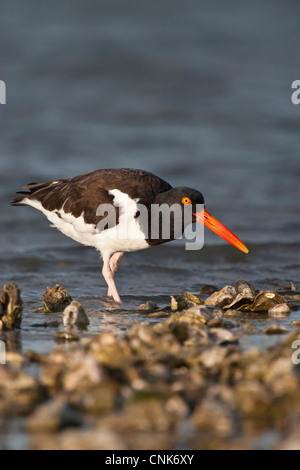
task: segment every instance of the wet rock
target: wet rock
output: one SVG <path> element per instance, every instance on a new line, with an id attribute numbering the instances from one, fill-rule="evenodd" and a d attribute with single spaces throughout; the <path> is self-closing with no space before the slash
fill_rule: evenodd
<path id="1" fill-rule="evenodd" d="M 47 389 L 47 393 L 51 396 L 53 395 L 62 389 L 62 378 L 65 371 L 65 364 L 53 363 L 45 360 L 45 362 L 41 363 L 42 369 L 40 376 L 40 382 L 45 389 Z"/>
<path id="2" fill-rule="evenodd" d="M 15 351 L 8 351 L 7 350 L 5 360 L 6 358 L 6 364 L 8 364 L 14 367 L 19 368 L 23 365 L 25 364 L 25 358 L 19 352 Z"/>
<path id="3" fill-rule="evenodd" d="M 127 341 L 123 339 L 119 339 L 110 333 L 104 332 L 105 333 L 100 333 L 100 335 L 92 339 L 89 346 L 89 350 L 99 363 L 109 368 L 116 369 L 127 367 L 131 363 L 132 359 L 132 352 L 129 345 Z"/>
<path id="4" fill-rule="evenodd" d="M 45 311 L 47 313 L 56 312 L 60 312 L 64 310 L 72 301 L 72 297 L 70 295 L 64 287 L 57 284 L 53 288 L 47 287 L 46 291 L 43 295 Z"/>
<path id="5" fill-rule="evenodd" d="M 211 369 L 215 369 L 220 366 L 222 365 L 227 354 L 226 348 L 224 348 L 220 346 L 216 346 L 205 349 L 200 355 L 200 359 L 201 363 L 202 364 L 206 367 Z"/>
<path id="6" fill-rule="evenodd" d="M 288 281 L 290 282 L 289 286 L 285 286 L 279 287 L 278 291 L 295 291 L 297 290 L 294 283 L 292 281 Z"/>
<path id="7" fill-rule="evenodd" d="M 300 384 L 299 367 L 292 362 L 292 342 L 300 339 L 300 329 L 285 337 L 278 337 L 266 350 L 248 348 L 249 340 L 245 335 L 262 333 L 254 326 L 256 320 L 253 315 L 246 315 L 234 309 L 223 311 L 220 307 L 213 308 L 193 303 L 192 307 L 171 312 L 166 319 L 158 322 L 136 322 L 126 334 L 119 331 L 104 332 L 67 345 L 57 346 L 47 356 L 32 352 L 25 353 L 26 361 L 37 362 L 31 366 L 38 378 L 30 378 L 20 370 L 11 370 L 10 365 L 0 368 L 0 416 L 4 419 L 27 414 L 26 429 L 32 433 L 30 447 L 37 449 L 126 449 L 227 448 L 264 446 L 263 436 L 271 429 L 278 439 L 292 435 L 291 425 L 297 418 L 294 412 L 300 407 L 299 390 Z M 239 296 L 254 294 L 246 283 L 240 280 L 234 289 L 234 301 Z M 17 354 L 11 364 L 17 368 L 28 364 L 20 362 Z M 240 316 L 229 321 L 231 312 L 235 312 Z"/>
<path id="8" fill-rule="evenodd" d="M 35 328 L 55 328 L 57 329 L 61 325 L 60 321 L 56 320 L 51 320 L 49 321 L 45 321 L 41 323 L 40 322 L 32 324 L 31 326 Z"/>
<path id="9" fill-rule="evenodd" d="M 290 326 L 297 328 L 300 328 L 300 320 L 295 320 L 291 322 L 290 321 Z"/>
<path id="10" fill-rule="evenodd" d="M 174 297 L 172 295 L 171 298 L 171 311 L 173 312 L 178 311 L 178 303 Z"/>
<path id="11" fill-rule="evenodd" d="M 281 357 L 277 358 L 275 357 L 268 365 L 264 374 L 264 381 L 269 384 L 280 377 L 282 377 L 288 381 L 288 376 L 292 374 L 293 370 L 293 364 L 290 357 Z M 282 388 L 286 389 L 286 385 Z M 297 384 L 296 376 L 294 377 L 296 381 Z"/>
<path id="12" fill-rule="evenodd" d="M 5 285 L 0 293 L 0 330 L 8 330 L 21 327 L 23 304 L 21 297 L 21 289 L 13 282 Z"/>
<path id="13" fill-rule="evenodd" d="M 260 292 L 255 298 L 255 288 L 245 281 L 239 280 L 235 285 L 235 287 L 230 286 L 226 286 L 219 291 L 214 293 L 205 301 L 205 305 L 215 305 L 226 310 L 249 312 L 247 311 L 260 312 L 267 311 L 276 305 L 286 305 L 280 308 L 283 310 L 287 311 L 288 305 L 284 297 L 276 293 L 267 291 Z M 277 306 L 278 311 L 280 310 Z"/>
<path id="14" fill-rule="evenodd" d="M 287 316 L 289 313 L 290 315 L 290 309 L 287 303 L 283 303 L 281 304 L 277 304 L 270 307 L 268 311 L 268 315 L 273 316 L 271 317 L 279 318 Z"/>
<path id="15" fill-rule="evenodd" d="M 41 363 L 45 361 L 45 357 L 44 355 L 31 350 L 26 350 L 24 354 L 26 358 L 30 361 L 34 363 Z"/>
<path id="16" fill-rule="evenodd" d="M 292 433 L 292 434 L 276 444 L 275 450 L 287 451 L 291 451 L 300 450 L 300 428 L 298 427 L 297 431 Z"/>
<path id="17" fill-rule="evenodd" d="M 236 282 L 235 287 L 237 294 L 242 294 L 247 295 L 250 299 L 251 297 L 254 298 L 255 296 L 255 289 L 252 285 L 247 282 L 243 280 L 240 280 Z"/>
<path id="18" fill-rule="evenodd" d="M 157 357 L 161 357 L 163 361 L 168 361 L 170 367 L 172 362 L 181 362 L 179 355 L 177 361 L 177 356 L 179 353 L 180 346 L 177 338 L 172 332 L 172 328 L 175 324 L 175 322 L 171 325 L 165 323 L 169 321 L 169 317 L 165 322 L 159 323 L 153 326 L 148 325 L 146 330 L 142 325 L 135 330 L 134 326 L 129 332 L 130 344 L 131 349 L 140 359 L 147 360 L 150 352 L 155 352 Z"/>
<path id="19" fill-rule="evenodd" d="M 163 431 L 154 433 L 150 431 L 145 431 L 141 433 L 137 431 L 133 431 L 127 435 L 127 439 L 126 440 L 130 449 L 144 450 L 148 450 L 157 449 L 158 451 L 162 451 L 166 449 L 172 449 L 175 443 L 174 432 L 170 433 Z"/>
<path id="20" fill-rule="evenodd" d="M 159 308 L 158 305 L 151 301 L 149 301 L 144 304 L 141 304 L 138 308 L 138 310 L 147 312 L 152 313 Z"/>
<path id="21" fill-rule="evenodd" d="M 264 330 L 264 334 L 269 335 L 278 335 L 287 334 L 288 332 L 288 330 L 286 328 L 279 325 L 272 325 L 270 326 Z"/>
<path id="22" fill-rule="evenodd" d="M 35 436 L 30 445 L 30 449 L 35 450 L 101 450 L 105 451 L 112 450 L 126 450 L 128 448 L 123 438 L 121 438 L 119 434 L 113 430 L 108 429 L 103 427 L 85 430 L 65 430 L 53 435 L 48 435 L 42 434 L 39 436 Z"/>
<path id="23" fill-rule="evenodd" d="M 212 285 L 204 285 L 200 290 L 199 294 L 202 295 L 212 295 L 213 293 L 218 291 L 218 288 Z"/>
<path id="24" fill-rule="evenodd" d="M 40 307 L 36 309 L 35 308 L 34 313 L 45 313 L 45 307 Z M 49 311 L 48 313 L 50 313 Z"/>
<path id="25" fill-rule="evenodd" d="M 211 328 L 219 328 L 223 326 L 224 324 L 224 320 L 223 322 L 222 318 L 215 316 L 217 317 L 213 317 L 207 324 L 208 327 Z"/>
<path id="26" fill-rule="evenodd" d="M 175 323 L 171 329 L 172 333 L 173 333 L 180 343 L 184 343 L 189 337 L 189 330 L 187 324 L 178 322 L 179 323 Z"/>
<path id="27" fill-rule="evenodd" d="M 226 329 L 222 328 L 211 328 L 209 332 L 210 336 L 215 340 L 216 340 L 216 343 L 220 345 L 224 345 L 232 343 L 237 343 L 239 337 L 234 334 L 230 331 Z"/>
<path id="28" fill-rule="evenodd" d="M 220 308 L 213 308 L 212 311 L 213 318 L 219 318 L 221 319 L 224 315 L 224 313 L 222 309 Z M 206 307 L 200 307 L 203 309 Z M 212 310 L 208 309 L 206 310 L 210 311 Z"/>
<path id="29" fill-rule="evenodd" d="M 81 349 L 76 349 L 73 353 L 68 356 L 67 368 L 66 369 L 61 380 L 63 389 L 67 391 L 76 391 L 80 388 L 82 391 L 93 387 L 101 383 L 103 380 L 104 375 L 102 367 L 98 364 L 95 358 Z"/>
<path id="30" fill-rule="evenodd" d="M 138 343 L 139 345 L 142 344 L 149 346 L 153 345 L 155 340 L 155 334 L 153 330 L 150 326 L 149 324 L 143 324 L 139 325 L 134 325 L 130 330 L 128 334 L 128 336 L 131 340 L 131 344 L 134 344 L 135 349 L 136 348 Z"/>
<path id="31" fill-rule="evenodd" d="M 237 407 L 242 416 L 250 419 L 257 423 L 258 426 L 266 425 L 269 421 L 270 411 L 270 400 L 268 395 L 263 385 L 255 380 L 249 380 L 245 381 L 240 381 L 236 386 L 236 399 Z"/>
<path id="32" fill-rule="evenodd" d="M 64 309 L 63 316 L 63 322 L 64 326 L 75 326 L 73 325 L 82 326 L 86 326 L 90 323 L 89 322 L 87 315 L 84 309 L 78 301 L 74 300 Z"/>
<path id="33" fill-rule="evenodd" d="M 191 308 L 192 307 L 196 305 L 201 305 L 202 301 L 196 296 L 190 293 L 185 293 L 185 294 L 178 296 L 175 299 L 172 295 L 171 298 L 171 311 L 175 312 L 176 311 L 180 311 Z"/>
<path id="34" fill-rule="evenodd" d="M 216 306 L 222 308 L 226 306 L 231 304 L 236 297 L 236 291 L 234 287 L 230 286 L 225 286 L 225 287 L 221 289 L 221 290 L 214 293 L 208 298 L 205 300 L 204 304 L 210 306 Z"/>
<path id="35" fill-rule="evenodd" d="M 70 398 L 71 404 L 82 412 L 90 413 L 94 416 L 95 415 L 102 415 L 111 412 L 116 406 L 118 402 L 119 386 L 116 382 L 111 381 L 105 382 L 89 388 L 83 391 L 80 387 L 76 389 Z"/>
<path id="36" fill-rule="evenodd" d="M 40 362 L 42 370 L 40 377 L 40 381 L 44 388 L 46 388 L 49 395 L 53 395 L 62 390 L 66 392 L 71 393 L 81 390 L 81 393 L 85 393 L 88 389 L 93 388 L 102 382 L 104 375 L 103 369 L 92 354 L 87 351 L 80 345 L 75 343 L 69 345 L 67 349 L 63 346 L 59 346 L 54 349 L 49 356 L 45 356 L 43 361 Z"/>
<path id="37" fill-rule="evenodd" d="M 116 429 L 127 434 L 136 432 L 140 433 L 149 432 L 156 433 L 172 431 L 178 423 L 182 421 L 188 414 L 188 407 L 182 398 L 177 395 L 172 396 L 168 399 L 164 399 L 160 397 L 150 396 L 144 393 L 138 393 L 133 401 L 129 401 L 118 415 L 114 415 L 107 417 L 103 417 L 103 424 L 111 428 Z"/>
<path id="38" fill-rule="evenodd" d="M 146 366 L 143 372 L 143 379 L 141 376 L 140 371 L 135 368 L 131 366 L 126 369 L 126 380 L 130 385 L 130 391 L 127 396 L 134 397 L 134 392 L 147 390 L 149 388 L 149 384 L 146 379 L 153 381 L 153 375 L 155 378 L 157 373 L 156 368 L 158 368 L 160 373 L 162 368 L 166 373 L 165 377 L 167 377 L 168 373 L 166 366 L 162 365 L 158 366 L 154 364 L 150 366 Z"/>
<path id="39" fill-rule="evenodd" d="M 219 401 L 206 398 L 195 410 L 192 417 L 192 423 L 195 428 L 203 432 L 206 439 L 209 437 L 214 436 L 214 438 L 229 438 L 234 435 L 235 425 L 235 417 L 231 408 L 227 405 Z"/>
<path id="40" fill-rule="evenodd" d="M 57 398 L 47 402 L 37 407 L 33 414 L 26 420 L 26 427 L 29 432 L 34 433 L 55 433 L 66 427 L 73 426 L 79 426 L 82 422 L 82 421 L 78 413 L 62 399 Z"/>
<path id="41" fill-rule="evenodd" d="M 57 332 L 55 335 L 55 339 L 57 343 L 74 342 L 75 342 L 79 341 L 79 337 L 76 335 L 72 333 L 64 331 L 65 332 Z"/>
<path id="42" fill-rule="evenodd" d="M 244 311 L 247 310 L 248 307 L 252 305 L 253 301 L 253 296 L 249 297 L 249 294 L 245 293 L 241 293 L 236 296 L 236 298 L 228 305 L 226 305 L 222 308 L 227 309 L 232 309 Z"/>
<path id="43" fill-rule="evenodd" d="M 168 326 L 172 325 L 177 322 L 181 322 L 186 323 L 192 326 L 196 326 L 201 327 L 205 325 L 212 317 L 211 312 L 205 307 L 201 305 L 195 307 L 195 306 L 183 311 L 179 311 L 174 313 L 165 320 L 164 325 Z"/>
<path id="44" fill-rule="evenodd" d="M 0 366 L 0 416 L 4 417 L 21 416 L 25 415 L 31 412 L 42 397 L 42 390 L 37 380 L 33 377 L 20 370 L 10 369 L 8 365 L 4 366 L 6 367 Z"/>
<path id="45" fill-rule="evenodd" d="M 225 311 L 224 316 L 228 318 L 241 318 L 243 315 L 240 310 L 230 309 L 229 309 Z"/>
<path id="46" fill-rule="evenodd" d="M 262 291 L 256 296 L 252 306 L 251 307 L 251 311 L 254 312 L 265 312 L 269 311 L 269 309 L 276 305 L 280 304 L 284 304 L 287 305 L 287 303 L 284 297 L 274 292 L 266 291 Z"/>
<path id="47" fill-rule="evenodd" d="M 236 296 L 234 300 L 228 305 L 224 306 L 225 309 L 246 310 L 253 301 L 255 296 L 255 289 L 248 283 L 245 281 L 241 280 L 236 282 L 235 287 L 237 295 Z"/>
<path id="48" fill-rule="evenodd" d="M 166 318 L 170 315 L 166 312 L 162 311 L 156 311 L 154 312 L 149 314 L 149 317 L 154 318 Z"/>

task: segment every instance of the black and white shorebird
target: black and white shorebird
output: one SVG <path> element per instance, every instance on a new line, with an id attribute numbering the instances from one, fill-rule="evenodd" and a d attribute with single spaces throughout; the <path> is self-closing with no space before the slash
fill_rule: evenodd
<path id="1" fill-rule="evenodd" d="M 223 225 L 210 215 L 204 208 L 197 212 L 197 208 L 205 203 L 201 193 L 194 189 L 183 187 L 173 188 L 169 183 L 149 172 L 135 169 L 103 169 L 94 171 L 72 178 L 56 180 L 39 184 L 31 183 L 23 188 L 27 191 L 17 192 L 21 196 L 12 200 L 11 204 L 15 206 L 29 205 L 39 210 L 47 217 L 51 224 L 63 233 L 79 243 L 96 248 L 101 254 L 103 261 L 103 275 L 108 287 L 108 296 L 112 297 L 114 301 L 121 302 L 114 280 L 114 276 L 120 259 L 124 252 L 137 251 L 172 240 L 176 237 L 172 226 L 167 237 L 163 237 L 160 228 L 157 236 L 153 239 L 139 218 L 140 207 L 145 207 L 151 224 L 151 206 L 156 205 L 165 205 L 170 207 L 176 204 L 182 207 L 189 205 L 191 209 L 189 218 L 182 218 L 180 229 L 180 236 L 184 231 L 185 227 L 193 222 L 200 222 L 211 229 L 220 236 L 242 251 L 248 253 L 246 246 Z M 105 209 L 114 208 L 115 217 L 99 229 L 101 223 L 108 218 L 108 213 L 99 211 L 99 207 Z M 126 236 L 121 232 L 126 225 Z"/>

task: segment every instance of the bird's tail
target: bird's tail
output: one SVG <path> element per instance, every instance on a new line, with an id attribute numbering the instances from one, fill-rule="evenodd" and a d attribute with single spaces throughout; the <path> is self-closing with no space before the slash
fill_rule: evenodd
<path id="1" fill-rule="evenodd" d="M 34 183 L 30 183 L 22 188 L 27 190 L 29 191 L 20 191 L 15 194 L 18 194 L 22 196 L 20 197 L 15 198 L 9 202 L 13 206 L 23 206 L 27 203 L 23 203 L 24 199 L 30 196 L 37 191 L 47 186 L 51 185 L 51 181 L 46 183 L 42 183 L 38 184 Z"/>
<path id="2" fill-rule="evenodd" d="M 10 204 L 13 206 L 22 206 L 27 205 L 22 203 L 24 198 L 25 197 L 19 197 L 17 198 L 16 198 L 10 201 Z"/>

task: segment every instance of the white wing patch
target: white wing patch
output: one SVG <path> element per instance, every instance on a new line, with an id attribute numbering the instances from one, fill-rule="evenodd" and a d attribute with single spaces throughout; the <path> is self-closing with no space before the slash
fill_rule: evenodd
<path id="1" fill-rule="evenodd" d="M 131 199 L 127 194 L 120 191 L 120 190 L 115 189 L 108 192 L 110 195 L 114 196 L 114 205 L 119 207 L 119 224 L 98 234 L 96 248 L 100 251 L 104 259 L 105 259 L 115 252 L 130 252 L 148 248 L 149 246 L 145 238 L 146 238 L 141 226 L 135 216 L 138 211 L 138 207 L 137 206 L 138 200 Z"/>

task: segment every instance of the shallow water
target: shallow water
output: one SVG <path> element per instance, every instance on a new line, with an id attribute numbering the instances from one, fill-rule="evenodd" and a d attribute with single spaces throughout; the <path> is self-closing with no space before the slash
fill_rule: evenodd
<path id="1" fill-rule="evenodd" d="M 1 77 L 7 84 L 7 105 L 1 107 L 1 168 L 0 175 L 1 245 L 0 284 L 13 280 L 21 286 L 25 306 L 22 330 L 17 334 L 18 348 L 47 352 L 54 344 L 55 328 L 41 326 L 50 316 L 32 313 L 41 305 L 42 294 L 48 285 L 63 284 L 84 305 L 90 315 L 91 323 L 85 336 L 105 328 L 123 332 L 135 322 L 148 318 L 136 310 L 140 303 L 153 298 L 162 307 L 168 304 L 170 295 L 190 291 L 197 292 L 203 284 L 224 285 L 243 278 L 259 289 L 276 289 L 292 280 L 299 287 L 300 250 L 299 161 L 299 108 L 291 103 L 291 82 L 299 77 L 294 50 L 299 34 L 299 4 L 276 1 L 254 1 L 242 7 L 238 1 L 200 3 L 193 0 L 186 5 L 178 1 L 150 2 L 146 5 L 133 1 L 124 6 L 124 2 L 73 1 L 71 10 L 67 3 L 52 1 L 45 6 L 18 1 L 1 1 Z M 117 281 L 124 303 L 124 309 L 113 313 L 106 311 L 104 282 L 101 276 L 98 255 L 92 250 L 80 247 L 48 227 L 48 222 L 31 208 L 13 208 L 7 203 L 24 183 L 70 176 L 103 167 L 137 167 L 150 170 L 176 185 L 195 187 L 204 193 L 208 211 L 221 220 L 249 246 L 251 253 L 247 256 L 226 245 L 213 234 L 206 233 L 206 247 L 198 252 L 185 252 L 183 242 L 125 256 L 121 261 Z M 263 348 L 275 339 L 253 336 L 246 340 Z M 273 319 L 251 320 L 260 328 Z M 284 324 L 299 316 L 296 310 Z"/>
<path id="2" fill-rule="evenodd" d="M 138 311 L 138 306 L 150 299 L 163 308 L 170 304 L 170 296 L 189 291 L 197 293 L 204 284 L 213 284 L 220 288 L 227 284 L 233 284 L 239 279 L 246 279 L 258 289 L 279 289 L 288 285 L 289 279 L 296 279 L 300 260 L 293 257 L 299 246 L 295 244 L 289 246 L 276 244 L 271 247 L 266 245 L 250 246 L 251 256 L 246 257 L 227 246 L 208 246 L 198 252 L 188 252 L 184 250 L 184 244 L 176 243 L 151 249 L 143 252 L 127 254 L 122 258 L 117 276 L 117 282 L 123 302 L 122 309 L 111 310 L 111 304 L 107 301 L 105 284 L 101 275 L 100 260 L 96 251 L 68 243 L 63 247 L 53 245 L 45 254 L 44 248 L 33 249 L 21 254 L 6 257 L 1 263 L 0 281 L 3 285 L 10 277 L 23 288 L 22 297 L 25 304 L 22 331 L 11 333 L 12 342 L 24 351 L 30 349 L 42 353 L 48 353 L 55 344 L 55 333 L 63 328 L 61 314 L 38 314 L 33 312 L 42 305 L 42 295 L 48 285 L 52 287 L 56 283 L 63 284 L 74 297 L 84 305 L 91 322 L 86 331 L 76 331 L 83 338 L 104 330 L 122 334 L 137 321 L 155 322 L 160 320 L 149 318 L 145 312 Z M 245 337 L 241 340 L 244 347 L 256 346 L 263 349 L 282 337 L 267 337 L 259 334 Z M 252 315 L 245 316 L 245 321 L 252 324 L 262 332 L 274 319 L 265 315 Z M 300 307 L 285 318 L 276 321 L 292 330 L 290 322 L 299 318 Z M 237 332 L 241 329 L 243 322 L 235 320 Z M 1 268 L 10 265 L 10 273 Z"/>

